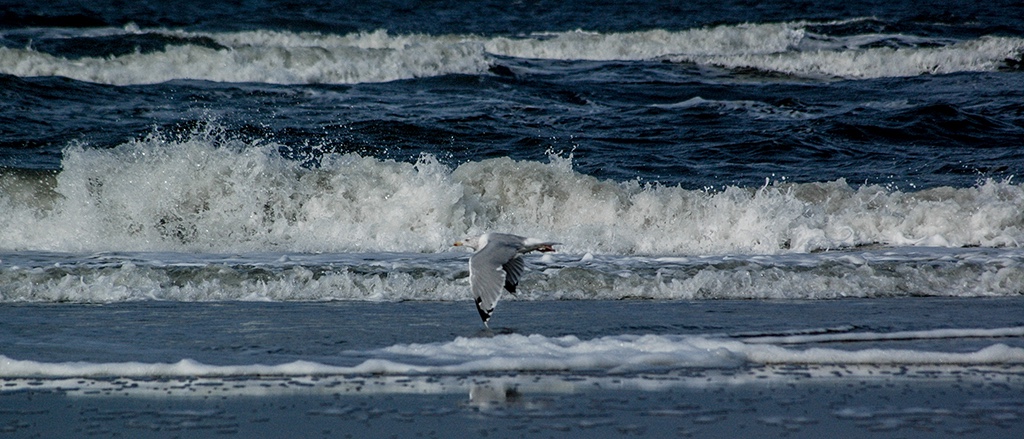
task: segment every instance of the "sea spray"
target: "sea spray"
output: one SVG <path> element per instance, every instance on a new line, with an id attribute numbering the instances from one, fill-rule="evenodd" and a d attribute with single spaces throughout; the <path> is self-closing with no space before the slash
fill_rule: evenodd
<path id="1" fill-rule="evenodd" d="M 64 151 L 63 167 L 54 186 L 18 184 L 18 191 L 0 193 L 0 249 L 61 251 L 344 252 L 444 252 L 458 236 L 495 230 L 559 240 L 569 253 L 671 255 L 770 254 L 800 253 L 865 245 L 1019 247 L 1024 240 L 1024 190 L 1016 183 L 987 180 L 968 188 L 940 187 L 908 192 L 876 185 L 852 186 L 843 180 L 815 183 L 770 182 L 759 188 L 728 186 L 720 190 L 692 190 L 674 186 L 603 180 L 573 170 L 570 158 L 552 156 L 547 163 L 497 158 L 466 162 L 453 168 L 424 153 L 414 164 L 350 153 L 325 155 L 319 167 L 307 168 L 300 161 L 285 159 L 274 141 L 234 139 L 213 127 L 176 138 L 158 133 L 105 150 L 75 144 Z M 23 191 L 39 190 L 38 200 Z"/>

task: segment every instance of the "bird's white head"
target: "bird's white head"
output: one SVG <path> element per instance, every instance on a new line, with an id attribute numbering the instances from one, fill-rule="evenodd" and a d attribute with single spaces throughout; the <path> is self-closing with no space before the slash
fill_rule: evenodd
<path id="1" fill-rule="evenodd" d="M 453 245 L 456 246 L 463 246 L 468 247 L 474 250 L 478 250 L 486 245 L 487 241 L 487 235 L 486 234 L 476 237 L 467 237 L 455 242 Z"/>

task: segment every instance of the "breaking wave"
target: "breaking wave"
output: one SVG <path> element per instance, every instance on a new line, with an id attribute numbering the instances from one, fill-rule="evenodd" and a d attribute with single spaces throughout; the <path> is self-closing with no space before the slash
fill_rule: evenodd
<path id="1" fill-rule="evenodd" d="M 387 81 L 454 74 L 482 74 L 503 58 L 526 59 L 621 61 L 667 60 L 728 68 L 752 69 L 807 77 L 870 78 L 997 70 L 1020 61 L 1024 48 L 1024 38 L 989 36 L 963 41 L 935 40 L 897 35 L 859 35 L 835 37 L 809 32 L 807 22 L 724 25 L 675 31 L 660 30 L 614 33 L 576 31 L 540 33 L 517 36 L 391 34 L 384 30 L 341 35 L 264 30 L 214 33 L 159 29 L 141 29 L 131 24 L 123 29 L 92 30 L 71 36 L 64 30 L 50 39 L 120 38 L 136 48 L 108 53 L 53 53 L 32 47 L 0 47 L 0 72 L 21 77 L 61 76 L 89 82 L 120 85 L 158 83 L 175 80 L 293 84 L 346 84 Z"/>
<path id="2" fill-rule="evenodd" d="M 168 139 L 156 134 L 106 150 L 73 145 L 64 151 L 63 170 L 55 175 L 24 176 L 13 171 L 0 175 L 0 250 L 78 252 L 126 251 L 209 252 L 437 252 L 447 249 L 456 237 L 488 231 L 505 231 L 565 242 L 564 251 L 577 254 L 666 255 L 783 254 L 871 245 L 952 247 L 1020 247 L 1024 239 L 1024 188 L 1009 181 L 988 180 L 967 188 L 940 187 L 909 192 L 878 185 L 853 186 L 842 180 L 799 184 L 768 182 L 762 187 L 726 187 L 720 190 L 692 190 L 679 187 L 601 180 L 574 170 L 571 156 L 551 155 L 548 163 L 499 158 L 467 162 L 453 168 L 426 154 L 413 164 L 351 154 L 326 154 L 319 169 L 308 169 L 282 156 L 273 142 L 232 140 L 219 133 L 196 133 L 184 139 Z"/>

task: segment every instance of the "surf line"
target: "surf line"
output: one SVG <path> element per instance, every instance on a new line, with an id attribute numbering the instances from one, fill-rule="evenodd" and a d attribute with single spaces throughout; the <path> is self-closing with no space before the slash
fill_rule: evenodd
<path id="1" fill-rule="evenodd" d="M 1024 337 L 1024 326 L 984 329 L 975 328 L 953 329 L 943 329 L 916 331 L 900 331 L 888 333 L 869 332 L 851 333 L 835 333 L 804 335 L 774 336 L 760 336 L 740 338 L 742 342 L 750 344 L 801 344 L 827 342 L 856 342 L 879 341 L 896 341 L 938 339 L 990 338 Z"/>

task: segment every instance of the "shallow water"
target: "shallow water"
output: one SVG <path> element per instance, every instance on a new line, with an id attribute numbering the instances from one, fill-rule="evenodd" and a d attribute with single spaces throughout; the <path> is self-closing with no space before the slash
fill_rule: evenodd
<path id="1" fill-rule="evenodd" d="M 1009 362 L 1024 361 L 1018 298 L 921 298 L 871 299 L 751 301 L 659 301 L 629 300 L 505 301 L 493 320 L 494 332 L 488 334 L 473 318 L 471 304 L 460 302 L 413 302 L 385 303 L 345 301 L 321 303 L 239 302 L 188 303 L 147 301 L 94 305 L 52 304 L 8 304 L 2 309 L 4 338 L 12 341 L 6 349 L 5 376 L 49 374 L 45 365 L 63 365 L 67 368 L 55 375 L 75 375 L 76 366 L 88 375 L 148 376 L 153 373 L 177 375 L 172 366 L 184 358 L 196 364 L 181 364 L 184 374 L 257 375 L 265 364 L 268 374 L 291 374 L 288 364 L 295 363 L 295 373 L 347 373 L 361 373 L 357 366 L 380 367 L 383 373 L 439 374 L 526 370 L 589 371 L 707 368 L 733 369 L 748 364 L 920 364 L 914 355 L 935 353 L 968 354 L 1003 345 Z M 806 358 L 797 355 L 812 348 L 861 352 L 865 358 L 841 360 L 837 351 Z M 952 357 L 939 363 L 999 364 L 979 353 L 975 359 Z M 41 368 L 33 372 L 33 364 L 18 365 L 13 359 L 38 362 Z M 236 371 L 219 366 L 245 366 L 253 369 Z M 644 353 L 663 354 L 645 359 Z"/>
<path id="2" fill-rule="evenodd" d="M 17 437 L 78 434 L 130 434 L 144 438 L 169 434 L 212 435 L 353 434 L 441 435 L 456 432 L 502 437 L 533 435 L 616 437 L 637 435 L 730 437 L 757 431 L 807 438 L 839 432 L 848 437 L 1011 437 L 1021 432 L 1022 405 L 1017 397 L 1024 388 L 1024 332 L 1017 298 L 877 298 L 821 301 L 507 301 L 493 333 L 480 332 L 465 304 L 442 302 L 362 303 L 217 302 L 213 303 L 145 302 L 95 305 L 9 304 L 2 307 L 2 339 L 15 341 L 6 351 L 32 364 L 5 357 L 1 361 L 4 431 Z M 63 424 L 44 421 L 69 409 L 75 414 Z M 984 352 L 995 349 L 1010 357 L 994 358 Z M 857 362 L 836 356 L 846 352 Z"/>

